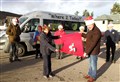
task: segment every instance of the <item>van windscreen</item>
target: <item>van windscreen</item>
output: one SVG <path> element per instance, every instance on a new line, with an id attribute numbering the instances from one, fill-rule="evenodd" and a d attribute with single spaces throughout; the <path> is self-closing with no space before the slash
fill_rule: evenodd
<path id="1" fill-rule="evenodd" d="M 19 20 L 20 25 L 21 24 L 26 20 L 29 18 L 27 17 L 20 17 Z"/>

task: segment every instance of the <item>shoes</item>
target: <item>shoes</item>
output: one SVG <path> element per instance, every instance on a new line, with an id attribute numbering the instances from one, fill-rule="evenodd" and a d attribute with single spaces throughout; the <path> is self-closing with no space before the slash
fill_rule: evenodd
<path id="1" fill-rule="evenodd" d="M 83 58 L 82 57 L 78 57 L 77 55 L 76 59 L 82 60 Z"/>
<path id="2" fill-rule="evenodd" d="M 20 59 L 16 59 L 13 61 L 22 61 Z"/>
<path id="3" fill-rule="evenodd" d="M 52 73 L 50 73 L 49 76 L 50 78 L 56 75 Z"/>
<path id="4" fill-rule="evenodd" d="M 77 55 L 76 59 L 80 59 Z"/>
<path id="5" fill-rule="evenodd" d="M 52 76 L 54 75 L 49 75 L 50 78 L 54 77 Z"/>
<path id="6" fill-rule="evenodd" d="M 116 63 L 116 61 L 114 60 L 112 60 L 111 63 Z"/>
<path id="7" fill-rule="evenodd" d="M 10 57 L 9 62 L 13 63 L 11 62 L 14 62 L 13 59 L 12 60 Z"/>
<path id="8" fill-rule="evenodd" d="M 35 59 L 38 59 L 38 57 L 35 57 Z"/>
<path id="9" fill-rule="evenodd" d="M 89 75 L 85 75 L 84 77 L 85 79 L 89 79 L 91 77 Z"/>
<path id="10" fill-rule="evenodd" d="M 94 78 L 90 77 L 87 82 L 94 82 L 96 80 Z"/>
<path id="11" fill-rule="evenodd" d="M 63 56 L 57 56 L 56 59 L 63 59 Z"/>
<path id="12" fill-rule="evenodd" d="M 40 56 L 41 59 L 44 59 L 42 58 L 44 57 Z"/>
<path id="13" fill-rule="evenodd" d="M 110 61 L 108 60 L 106 60 L 106 63 Z"/>
<path id="14" fill-rule="evenodd" d="M 42 76 L 46 79 L 48 79 L 48 76 L 44 76 L 46 75 Z"/>

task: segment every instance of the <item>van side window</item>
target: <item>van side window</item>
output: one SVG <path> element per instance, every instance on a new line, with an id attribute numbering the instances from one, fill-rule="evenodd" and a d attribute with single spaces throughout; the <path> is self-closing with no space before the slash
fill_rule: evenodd
<path id="1" fill-rule="evenodd" d="M 23 29 L 24 28 L 23 32 L 34 32 L 36 29 L 39 23 L 40 22 L 38 18 L 35 18 L 30 20 L 24 25 Z"/>

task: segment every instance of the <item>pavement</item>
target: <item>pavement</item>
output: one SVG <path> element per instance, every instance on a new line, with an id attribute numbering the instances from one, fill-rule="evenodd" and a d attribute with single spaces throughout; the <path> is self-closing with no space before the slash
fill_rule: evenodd
<path id="1" fill-rule="evenodd" d="M 63 81 L 64 82 L 87 82 L 87 80 L 82 77 L 84 76 L 82 75 L 87 74 L 88 70 L 89 60 L 88 58 L 81 60 L 76 59 L 76 57 L 71 55 L 66 55 L 66 53 L 64 59 L 58 60 L 57 59 L 56 60 L 54 52 L 52 55 L 52 68 L 53 72 L 55 75 L 54 77 L 47 79 L 43 78 L 43 60 L 41 59 L 35 59 L 35 57 L 34 53 L 31 52 L 26 54 L 26 56 L 19 58 L 23 61 L 19 62 L 17 62 L 9 63 L 8 58 L 9 58 L 9 54 L 7 53 L 3 53 L 2 49 L 1 51 L 0 49 L 0 82 L 59 82 Z M 117 63 L 112 63 L 110 62 L 106 63 L 105 60 L 106 54 L 106 50 L 105 46 L 101 46 L 101 51 L 98 58 L 97 74 L 97 78 L 95 82 L 120 82 L 120 43 L 117 47 L 115 56 L 116 62 Z"/>

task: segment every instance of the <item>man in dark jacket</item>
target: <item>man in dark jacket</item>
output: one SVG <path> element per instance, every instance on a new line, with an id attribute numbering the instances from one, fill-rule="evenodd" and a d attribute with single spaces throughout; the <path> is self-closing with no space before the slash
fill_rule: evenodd
<path id="1" fill-rule="evenodd" d="M 86 38 L 86 49 L 84 55 L 85 56 L 87 56 L 88 54 L 90 63 L 89 68 L 88 75 L 85 75 L 84 78 L 88 79 L 88 82 L 92 82 L 96 79 L 97 73 L 97 65 L 98 55 L 100 51 L 100 46 L 101 32 L 100 31 L 96 26 L 94 22 L 94 19 L 90 16 L 86 18 L 85 21 L 86 25 L 88 29 L 89 30 L 87 34 L 84 34 L 83 32 L 82 36 Z"/>
<path id="2" fill-rule="evenodd" d="M 115 63 L 115 59 L 114 58 L 116 46 L 118 44 L 119 36 L 117 31 L 113 29 L 113 24 L 109 24 L 108 26 L 108 30 L 105 32 L 104 37 L 104 46 L 106 44 L 107 51 L 106 52 L 106 61 L 107 63 L 110 59 L 110 50 L 111 48 L 112 56 L 111 62 L 113 62 Z"/>
<path id="3" fill-rule="evenodd" d="M 19 25 L 16 23 L 18 23 L 18 19 L 16 18 L 14 18 L 13 17 L 12 22 L 8 27 L 6 31 L 6 35 L 7 34 L 12 48 L 12 52 L 10 52 L 10 56 L 9 61 L 11 62 L 16 61 L 20 61 L 20 59 L 18 59 L 18 53 L 17 48 L 19 40 L 20 42 L 20 37 L 18 36 L 22 33 L 21 32 Z"/>
<path id="4" fill-rule="evenodd" d="M 52 77 L 53 76 L 51 66 L 51 51 L 58 52 L 58 50 L 54 48 L 51 44 L 51 39 L 50 41 L 51 37 L 49 35 L 48 37 L 49 30 L 50 29 L 46 26 L 43 27 L 43 32 L 41 32 L 40 37 L 40 42 L 41 48 L 40 46 L 40 51 L 42 55 L 44 63 L 43 66 L 43 74 L 45 78 Z"/>

